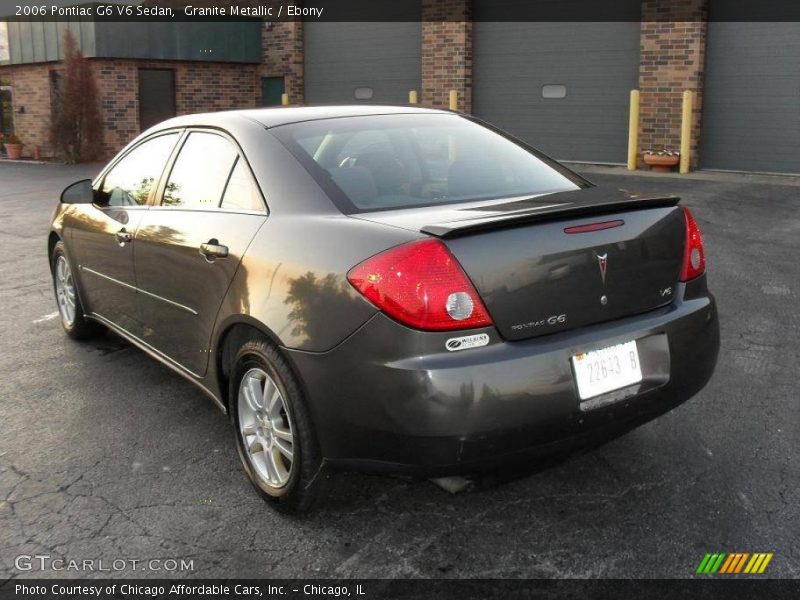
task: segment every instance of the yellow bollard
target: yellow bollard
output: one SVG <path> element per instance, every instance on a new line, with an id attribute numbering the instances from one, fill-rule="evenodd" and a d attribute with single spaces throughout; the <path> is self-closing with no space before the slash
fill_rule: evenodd
<path id="1" fill-rule="evenodd" d="M 691 137 L 693 110 L 693 99 L 694 95 L 691 90 L 684 90 L 683 96 L 680 153 L 680 166 L 679 171 L 682 175 L 688 173 L 690 169 Z"/>
<path id="2" fill-rule="evenodd" d="M 289 104 L 289 98 L 288 94 L 284 93 L 283 93 L 281 97 L 281 104 L 284 106 L 288 106 Z"/>
<path id="3" fill-rule="evenodd" d="M 630 95 L 629 135 L 628 144 L 627 168 L 631 171 L 636 171 L 638 164 L 638 150 L 639 118 L 640 96 L 639 90 L 631 90 Z"/>
<path id="4" fill-rule="evenodd" d="M 449 109 L 455 112 L 458 108 L 458 94 L 457 90 L 451 90 L 449 94 Z"/>
<path id="5" fill-rule="evenodd" d="M 417 104 L 418 102 L 418 95 L 416 90 L 412 90 L 410 91 L 409 92 L 409 104 Z"/>

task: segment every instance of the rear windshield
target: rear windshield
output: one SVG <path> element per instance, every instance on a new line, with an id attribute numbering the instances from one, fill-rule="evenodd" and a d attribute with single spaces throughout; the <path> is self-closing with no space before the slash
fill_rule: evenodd
<path id="1" fill-rule="evenodd" d="M 400 114 L 339 118 L 305 122 L 270 129 L 298 159 L 345 213 L 441 205 L 479 200 L 530 196 L 578 189 L 586 184 L 578 176 L 539 153 L 469 119 L 456 115 L 431 113 L 427 114 Z"/>

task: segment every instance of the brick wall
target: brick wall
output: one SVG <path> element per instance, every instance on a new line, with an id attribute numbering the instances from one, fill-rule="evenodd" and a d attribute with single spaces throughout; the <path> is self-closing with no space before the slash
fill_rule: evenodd
<path id="1" fill-rule="evenodd" d="M 284 77 L 285 92 L 289 95 L 290 104 L 302 104 L 304 100 L 304 55 L 303 24 L 301 20 L 293 22 L 282 22 L 270 24 L 265 22 L 262 38 L 263 57 L 264 61 L 260 68 L 260 77 Z"/>
<path id="2" fill-rule="evenodd" d="M 640 150 L 666 148 L 679 150 L 683 90 L 696 91 L 693 114 L 692 147 L 692 166 L 697 164 L 697 151 L 700 137 L 707 24 L 706 20 L 708 0 L 644 0 L 642 6 L 640 72 L 639 76 L 640 102 Z"/>
<path id="3" fill-rule="evenodd" d="M 45 152 L 49 146 L 50 108 L 51 110 L 49 71 L 53 65 L 32 65 L 0 67 L 0 77 L 8 81 L 12 87 L 13 120 L 16 133 L 25 145 L 23 149 L 23 155 L 32 156 L 35 146 L 41 146 Z"/>
<path id="4" fill-rule="evenodd" d="M 294 22 L 286 21 L 271 23 L 265 21 L 262 30 L 262 49 L 263 61 L 258 72 L 259 99 L 257 104 L 260 105 L 260 77 L 283 77 L 285 90 L 291 104 L 302 104 L 304 100 L 304 61 L 303 22 L 299 20 Z M 177 10 L 188 3 L 198 7 L 221 5 L 217 0 L 160 0 L 149 3 L 161 6 L 172 6 Z M 232 4 L 240 6 L 271 6 L 275 8 L 286 4 L 285 0 L 237 0 L 231 3 L 222 3 L 226 7 Z M 303 0 L 293 0 L 292 5 L 301 6 Z"/>
<path id="5" fill-rule="evenodd" d="M 449 104 L 449 92 L 454 89 L 459 92 L 458 111 L 470 112 L 472 107 L 472 43 L 471 0 L 422 0 L 422 86 L 420 102 L 424 105 L 439 108 L 447 108 Z"/>
<path id="6" fill-rule="evenodd" d="M 296 22 L 264 23 L 262 36 L 263 62 L 259 65 L 178 61 L 149 61 L 92 59 L 92 66 L 99 86 L 101 110 L 104 122 L 104 154 L 111 156 L 139 133 L 138 112 L 138 68 L 166 68 L 175 70 L 177 114 L 255 107 L 261 105 L 260 77 L 284 77 L 285 90 L 292 104 L 302 104 L 304 99 L 303 21 Z M 59 62 L 33 65 L 0 67 L 0 75 L 10 80 L 13 90 L 15 105 L 14 123 L 18 133 L 26 144 L 25 154 L 31 154 L 35 145 L 41 146 L 45 155 L 51 155 L 49 137 L 51 106 L 49 71 L 62 69 Z M 167 0 L 158 4 L 178 6 L 187 3 L 181 0 Z M 241 4 L 268 4 L 279 0 L 252 0 Z M 200 0 L 192 3 L 199 6 L 216 4 Z M 26 107 L 23 114 L 16 112 L 16 104 Z"/>
<path id="7" fill-rule="evenodd" d="M 257 65 L 220 63 L 164 61 L 109 60 L 92 60 L 98 82 L 101 98 L 101 108 L 105 125 L 104 143 L 106 154 L 113 154 L 139 133 L 138 72 L 139 68 L 172 69 L 175 73 L 176 111 L 177 115 L 241 108 L 256 107 L 260 101 L 260 90 L 257 80 Z"/>
<path id="8" fill-rule="evenodd" d="M 98 60 L 92 62 L 93 70 L 97 83 L 101 113 L 104 124 L 103 132 L 104 155 L 109 156 L 113 155 L 139 133 L 138 106 L 138 79 L 136 70 L 131 61 L 116 61 Z"/>
<path id="9" fill-rule="evenodd" d="M 260 104 L 260 89 L 257 76 L 258 65 L 242 64 L 170 61 L 96 60 L 94 64 L 101 96 L 101 104 L 105 127 L 104 143 L 107 154 L 113 154 L 139 133 L 138 72 L 139 68 L 172 69 L 175 73 L 176 111 L 178 115 L 242 108 L 252 108 Z"/>
<path id="10" fill-rule="evenodd" d="M 105 156 L 113 155 L 139 133 L 138 68 L 174 69 L 175 76 L 176 111 L 178 115 L 230 109 L 254 107 L 260 105 L 259 65 L 195 62 L 91 59 L 91 65 L 98 84 L 101 114 L 104 122 L 103 151 Z M 16 131 L 26 144 L 25 155 L 32 155 L 35 144 L 42 147 L 44 156 L 52 156 L 49 135 L 51 113 L 50 70 L 62 70 L 59 62 L 26 66 L 4 67 L 0 69 L 0 74 L 11 81 L 14 106 L 14 122 Z M 19 106 L 24 106 L 25 112 L 19 113 Z"/>

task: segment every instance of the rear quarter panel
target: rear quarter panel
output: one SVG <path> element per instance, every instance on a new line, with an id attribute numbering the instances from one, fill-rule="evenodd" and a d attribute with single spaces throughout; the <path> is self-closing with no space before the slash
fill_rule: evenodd
<path id="1" fill-rule="evenodd" d="M 249 247 L 223 303 L 218 320 L 220 331 L 246 315 L 266 327 L 283 347 L 314 352 L 325 352 L 341 342 L 374 315 L 377 309 L 356 292 L 346 279 L 348 270 L 365 259 L 385 249 L 418 238 L 412 232 L 369 223 L 341 215 L 280 215 L 272 213 Z"/>

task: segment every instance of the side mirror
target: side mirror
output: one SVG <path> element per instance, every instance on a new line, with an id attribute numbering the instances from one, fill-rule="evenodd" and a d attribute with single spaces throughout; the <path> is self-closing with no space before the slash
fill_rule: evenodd
<path id="1" fill-rule="evenodd" d="M 92 182 L 89 178 L 74 183 L 65 188 L 61 193 L 60 202 L 68 204 L 91 204 L 94 200 L 94 191 L 92 187 Z"/>

